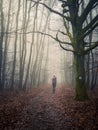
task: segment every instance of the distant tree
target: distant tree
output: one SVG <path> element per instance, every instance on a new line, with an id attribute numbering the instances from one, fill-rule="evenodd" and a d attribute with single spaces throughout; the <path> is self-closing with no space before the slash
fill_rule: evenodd
<path id="1" fill-rule="evenodd" d="M 55 38 L 51 36 L 53 38 L 57 41 L 59 42 L 61 48 L 67 51 L 69 51 L 73 52 L 74 58 L 74 62 L 75 80 L 75 99 L 78 100 L 84 100 L 88 99 L 88 97 L 86 87 L 85 69 L 84 60 L 85 62 L 85 55 L 89 53 L 90 51 L 98 46 L 98 41 L 91 42 L 93 43 L 89 45 L 86 41 L 85 39 L 87 38 L 89 34 L 93 32 L 94 30 L 98 25 L 98 13 L 91 21 L 90 19 L 88 24 L 84 24 L 90 13 L 94 8 L 98 7 L 98 0 L 88 0 L 86 4 L 86 5 L 82 11 L 81 12 L 81 7 L 84 1 L 85 0 L 59 0 L 62 4 L 62 13 L 55 10 L 50 7 L 46 4 L 39 0 L 37 1 L 33 0 L 31 1 L 37 3 L 35 4 L 40 4 L 44 6 L 53 13 L 54 13 L 62 17 L 64 24 L 64 28 L 65 26 L 66 33 L 62 32 L 61 33 L 68 36 L 70 40 L 70 43 L 65 41 L 61 41 L 58 37 L 58 31 L 56 37 L 57 38 Z M 69 45 L 70 47 L 70 49 L 67 49 L 65 46 L 65 45 Z"/>
<path id="2" fill-rule="evenodd" d="M 3 7 L 3 0 L 1 0 L 0 3 L 0 19 L 1 17 L 0 22 L 0 90 L 4 89 L 3 88 L 2 83 L 2 60 L 3 50 L 3 46 L 4 32 L 4 20 Z"/>
<path id="3" fill-rule="evenodd" d="M 4 44 L 3 43 L 4 47 L 3 51 L 4 49 L 3 53 L 2 66 L 3 66 L 2 69 L 2 87 L 4 88 L 5 87 L 6 75 L 6 67 L 7 63 L 6 65 L 7 59 L 8 46 L 8 42 L 9 36 L 8 38 L 8 33 L 10 26 L 11 15 L 10 14 L 11 12 L 12 0 L 9 0 L 8 7 L 8 12 L 7 16 L 6 20 L 7 18 L 7 23 L 5 27 L 5 31 Z"/>
<path id="4" fill-rule="evenodd" d="M 23 89 L 26 89 L 27 85 L 27 82 L 29 78 L 30 66 L 31 64 L 32 52 L 34 41 L 34 32 L 32 35 L 32 42 L 31 43 L 29 52 L 30 52 L 29 58 L 27 66 L 26 74 L 23 86 Z M 28 18 L 26 24 L 26 31 L 27 29 L 30 18 L 31 6 L 31 1 L 29 4 L 28 14 Z M 36 17 L 36 13 L 35 15 L 33 28 L 33 32 L 35 28 L 35 24 L 36 20 L 35 21 Z"/>
<path id="5" fill-rule="evenodd" d="M 22 11 L 23 11 L 23 15 L 21 16 L 23 16 L 22 21 L 22 26 L 23 30 L 20 32 L 23 33 L 22 36 L 22 44 L 19 46 L 21 46 L 21 50 L 19 51 L 21 51 L 20 56 L 20 62 L 19 77 L 19 88 L 22 89 L 26 89 L 24 88 L 23 88 L 23 84 L 25 73 L 25 67 L 26 63 L 25 65 L 26 61 L 26 57 L 27 51 L 26 47 L 27 37 L 25 34 L 27 29 L 27 2 L 25 2 L 27 1 L 23 2 Z"/>
<path id="6" fill-rule="evenodd" d="M 15 77 L 16 63 L 16 57 L 17 47 L 17 43 L 18 35 L 16 31 L 15 35 L 14 48 L 14 54 L 13 65 L 12 70 L 11 83 L 11 87 L 10 87 L 13 91 L 14 87 L 14 81 Z M 19 19 L 20 7 L 20 0 L 18 0 L 18 5 L 16 17 L 16 23 L 15 30 L 18 30 L 19 23 Z"/>

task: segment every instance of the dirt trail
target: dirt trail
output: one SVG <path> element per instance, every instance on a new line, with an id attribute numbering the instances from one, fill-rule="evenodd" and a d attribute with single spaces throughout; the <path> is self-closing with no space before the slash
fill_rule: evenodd
<path id="1" fill-rule="evenodd" d="M 59 108 L 62 108 L 62 104 L 60 102 L 59 97 L 62 91 L 62 88 L 58 86 L 56 89 L 56 91 L 53 95 L 52 89 L 51 87 L 47 87 L 47 89 L 46 89 L 34 98 L 32 104 L 35 104 L 32 107 L 32 109 L 34 113 L 33 117 L 32 115 L 33 119 L 31 120 L 33 120 L 32 127 L 31 129 L 36 130 L 64 130 L 64 120 L 62 120 L 63 115 L 62 117 L 63 112 L 62 114 L 63 111 Z M 61 110 L 61 112 L 59 111 Z"/>

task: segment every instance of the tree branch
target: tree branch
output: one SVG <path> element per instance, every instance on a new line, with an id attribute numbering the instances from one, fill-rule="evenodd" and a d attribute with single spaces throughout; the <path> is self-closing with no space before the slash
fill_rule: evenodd
<path id="1" fill-rule="evenodd" d="M 85 33 L 87 31 L 96 24 L 97 21 L 98 23 L 98 14 L 87 26 L 83 29 L 83 33 Z M 92 30 L 91 29 L 91 31 L 92 31 Z"/>
<path id="2" fill-rule="evenodd" d="M 30 1 L 37 3 L 35 4 L 40 4 L 47 8 L 50 12 L 54 13 L 62 17 L 62 18 L 66 18 L 66 20 L 71 21 L 70 17 L 68 17 L 61 13 L 55 10 L 54 10 L 50 7 L 44 3 L 40 2 L 42 0 L 37 1 L 33 0 Z"/>
<path id="3" fill-rule="evenodd" d="M 88 29 L 86 33 L 83 33 L 82 38 L 84 38 L 92 32 L 98 25 L 98 20 L 97 23 Z"/>
<path id="4" fill-rule="evenodd" d="M 50 28 L 49 29 L 48 27 L 49 31 L 55 32 L 59 32 L 64 35 L 68 36 L 67 33 L 64 32 L 59 30 L 54 30 Z"/>
<path id="5" fill-rule="evenodd" d="M 59 41 L 59 43 L 60 47 L 64 50 L 69 51 L 73 53 L 75 53 L 75 51 L 70 49 L 68 49 L 63 46 L 62 45 Z"/>
<path id="6" fill-rule="evenodd" d="M 59 40 L 57 35 L 56 33 L 56 37 L 53 36 L 49 34 L 38 31 L 30 31 L 32 32 L 20 33 L 17 34 L 25 34 L 36 33 L 40 33 L 41 35 L 45 35 L 50 37 L 56 41 L 61 43 L 64 44 L 72 46 L 72 44 L 68 42 L 66 42 Z"/>
<path id="7" fill-rule="evenodd" d="M 83 24 L 87 17 L 89 13 L 95 4 L 98 3 L 98 0 L 90 0 L 84 11 L 81 15 L 80 17 L 81 21 L 81 24 Z"/>
<path id="8" fill-rule="evenodd" d="M 59 43 L 66 44 L 72 46 L 73 46 L 72 43 L 66 42 L 62 42 L 64 41 L 59 40 L 58 36 L 58 32 L 57 31 L 56 38 Z"/>
<path id="9" fill-rule="evenodd" d="M 86 54 L 91 50 L 97 47 L 98 45 L 98 41 L 96 42 L 84 51 L 84 54 Z"/>

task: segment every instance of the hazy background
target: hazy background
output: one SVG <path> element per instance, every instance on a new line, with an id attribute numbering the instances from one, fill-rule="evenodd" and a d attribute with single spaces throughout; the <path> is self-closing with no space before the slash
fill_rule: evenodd
<path id="1" fill-rule="evenodd" d="M 5 61 L 7 65 L 5 71 L 6 75 L 5 76 L 9 83 L 9 80 L 14 76 L 10 74 L 13 72 L 15 74 L 14 81 L 15 82 L 17 83 L 20 79 L 20 75 L 22 72 L 23 84 L 26 78 L 28 79 L 26 81 L 28 85 L 31 81 L 33 85 L 41 83 L 51 83 L 51 79 L 54 74 L 57 76 L 58 82 L 59 83 L 63 82 L 70 83 L 72 79 L 68 77 L 71 76 L 72 78 L 72 57 L 71 53 L 65 51 L 60 48 L 59 43 L 54 40 L 50 37 L 42 34 L 38 32 L 41 32 L 46 33 L 51 35 L 55 37 L 58 30 L 60 31 L 64 31 L 65 29 L 63 25 L 62 19 L 58 15 L 51 13 L 44 6 L 40 5 L 34 5 L 34 3 L 30 1 L 22 0 L 3 0 L 2 3 L 3 17 L 2 15 L 4 27 L 3 32 L 4 30 L 4 36 L 3 47 L 5 51 L 6 49 L 6 56 L 4 53 L 4 57 L 6 57 L 6 61 Z M 61 11 L 61 4 L 56 0 L 52 0 L 54 1 L 43 1 L 52 8 L 56 10 Z M 68 41 L 69 39 L 63 35 L 59 34 L 59 38 Z M 14 62 L 16 62 L 16 64 L 13 68 Z"/>

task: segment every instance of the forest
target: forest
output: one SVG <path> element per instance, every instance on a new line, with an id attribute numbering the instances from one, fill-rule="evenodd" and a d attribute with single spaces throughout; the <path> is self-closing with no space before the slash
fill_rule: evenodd
<path id="1" fill-rule="evenodd" d="M 0 0 L 0 130 L 98 130 L 98 0 L 30 0 Z M 55 76 L 55 86 L 54 81 L 53 76 Z"/>

